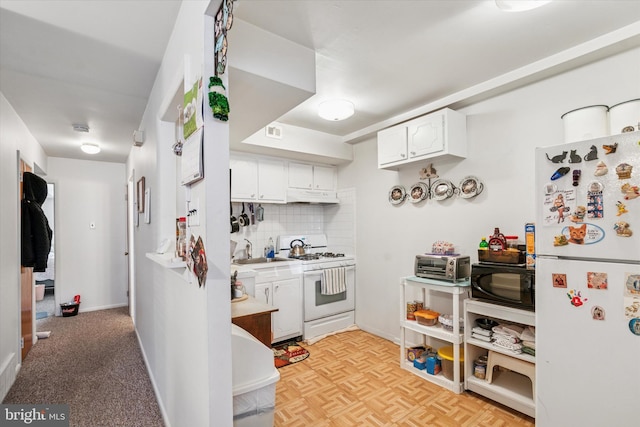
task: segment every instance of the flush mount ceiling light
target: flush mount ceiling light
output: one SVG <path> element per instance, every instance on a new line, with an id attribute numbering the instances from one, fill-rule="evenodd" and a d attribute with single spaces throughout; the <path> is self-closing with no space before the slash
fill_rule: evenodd
<path id="1" fill-rule="evenodd" d="M 320 103 L 318 111 L 319 116 L 324 119 L 332 121 L 338 121 L 346 119 L 350 117 L 354 114 L 354 106 L 351 102 L 341 99 L 336 100 L 330 100 Z"/>
<path id="2" fill-rule="evenodd" d="M 513 12 L 525 11 L 537 8 L 546 4 L 552 0 L 494 0 L 498 8 L 504 11 Z"/>
<path id="3" fill-rule="evenodd" d="M 97 144 L 89 143 L 83 143 L 81 146 L 81 150 L 86 153 L 89 154 L 96 154 L 100 152 L 101 148 Z"/>

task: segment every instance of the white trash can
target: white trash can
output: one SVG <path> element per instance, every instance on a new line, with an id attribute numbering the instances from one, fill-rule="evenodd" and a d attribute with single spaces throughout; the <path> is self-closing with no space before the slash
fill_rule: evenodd
<path id="1" fill-rule="evenodd" d="M 35 285 L 35 289 L 36 301 L 41 301 L 44 299 L 45 289 L 45 285 Z"/>
<path id="2" fill-rule="evenodd" d="M 233 427 L 272 427 L 274 419 L 276 384 L 280 377 L 279 371 L 275 368 L 273 351 L 243 329 L 232 323 L 232 374 L 233 396 Z"/>

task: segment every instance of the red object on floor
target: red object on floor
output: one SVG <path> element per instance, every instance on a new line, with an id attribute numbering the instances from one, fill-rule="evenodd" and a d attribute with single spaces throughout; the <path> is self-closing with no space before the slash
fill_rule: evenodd
<path id="1" fill-rule="evenodd" d="M 275 368 L 278 368 L 301 361 L 309 357 L 309 353 L 306 349 L 299 345 L 294 341 L 273 347 Z"/>
<path id="2" fill-rule="evenodd" d="M 75 295 L 73 300 L 75 304 L 80 304 L 80 295 L 78 294 L 79 295 Z"/>

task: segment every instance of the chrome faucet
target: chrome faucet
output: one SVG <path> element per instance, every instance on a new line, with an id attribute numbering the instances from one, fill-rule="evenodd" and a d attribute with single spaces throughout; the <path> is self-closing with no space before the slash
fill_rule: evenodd
<path id="1" fill-rule="evenodd" d="M 251 259 L 252 257 L 252 244 L 249 240 L 245 238 L 244 240 L 249 243 L 246 246 L 247 259 Z"/>

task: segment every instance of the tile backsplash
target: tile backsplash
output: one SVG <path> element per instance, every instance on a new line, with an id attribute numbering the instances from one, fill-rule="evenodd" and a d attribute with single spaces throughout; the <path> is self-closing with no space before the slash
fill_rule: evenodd
<path id="1" fill-rule="evenodd" d="M 332 205 L 310 204 L 262 204 L 264 211 L 264 221 L 240 228 L 239 232 L 230 234 L 230 238 L 238 243 L 234 257 L 239 259 L 246 258 L 246 238 L 253 244 L 252 257 L 262 257 L 270 236 L 277 245 L 277 237 L 281 235 L 310 234 L 327 234 L 329 248 L 333 251 L 354 254 L 355 242 L 355 189 L 338 190 L 339 204 Z M 233 215 L 238 217 L 242 211 L 242 203 L 232 203 Z M 250 215 L 248 203 L 245 203 L 245 214 Z M 254 204 L 254 209 L 259 205 Z"/>

